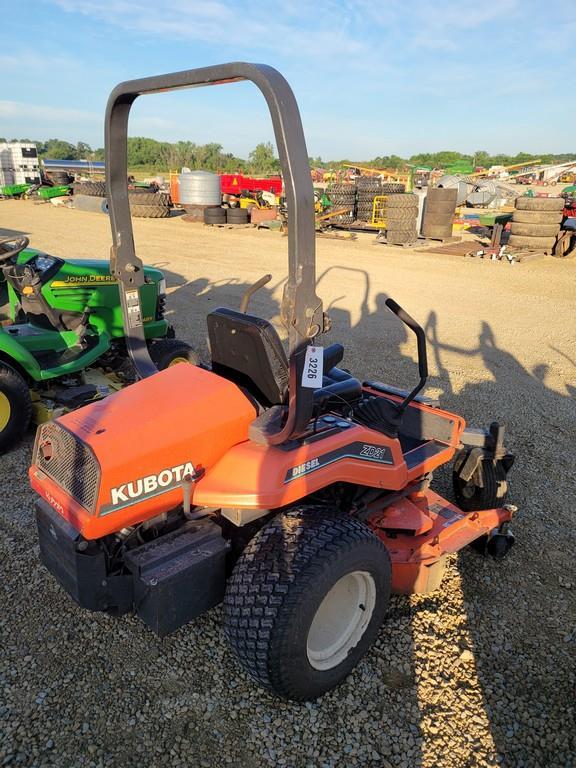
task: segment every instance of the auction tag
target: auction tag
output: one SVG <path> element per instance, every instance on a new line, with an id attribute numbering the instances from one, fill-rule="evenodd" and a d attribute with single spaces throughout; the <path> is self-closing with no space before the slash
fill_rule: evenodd
<path id="1" fill-rule="evenodd" d="M 306 350 L 304 369 L 302 377 L 302 386 L 307 388 L 320 389 L 322 386 L 323 370 L 323 347 L 319 346 L 308 346 Z"/>

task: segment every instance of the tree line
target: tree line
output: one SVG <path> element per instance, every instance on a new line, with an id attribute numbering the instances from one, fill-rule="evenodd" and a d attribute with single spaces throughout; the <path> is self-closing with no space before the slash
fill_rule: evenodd
<path id="1" fill-rule="evenodd" d="M 184 166 L 194 169 L 225 172 L 241 172 L 267 175 L 278 173 L 280 166 L 271 142 L 260 142 L 249 154 L 246 160 L 224 151 L 219 143 L 197 144 L 190 141 L 166 142 L 144 137 L 129 137 L 128 142 L 128 164 L 130 169 L 137 169 L 140 165 L 160 172 L 179 169 Z M 327 169 L 341 169 L 347 164 L 355 164 L 369 167 L 402 169 L 408 167 L 448 168 L 453 167 L 489 167 L 493 165 L 512 165 L 539 159 L 545 163 L 560 163 L 570 161 L 576 157 L 576 153 L 547 154 L 535 155 L 521 151 L 514 155 L 504 154 L 491 154 L 482 149 L 469 154 L 452 151 L 442 151 L 434 153 L 418 153 L 406 158 L 395 155 L 384 155 L 363 161 L 342 159 L 325 161 L 320 157 L 310 158 L 311 167 Z M 93 149 L 85 142 L 72 143 L 59 139 L 49 139 L 45 141 L 35 141 L 28 139 L 11 139 L 15 141 L 32 141 L 37 145 L 39 158 L 104 161 L 104 148 Z"/>
<path id="2" fill-rule="evenodd" d="M 159 172 L 178 169 L 185 166 L 194 169 L 225 172 L 246 172 L 269 175 L 279 172 L 280 164 L 275 154 L 273 145 L 269 142 L 259 143 L 249 154 L 247 160 L 223 151 L 223 146 L 215 142 L 202 145 L 190 141 L 164 142 L 144 137 L 128 137 L 128 165 L 131 170 L 143 166 L 154 169 Z M 11 141 L 30 142 L 36 144 L 39 157 L 57 160 L 81 160 L 104 161 L 104 148 L 92 149 L 86 142 L 79 142 L 75 145 L 60 139 L 49 139 L 45 141 L 36 141 L 29 139 L 11 139 Z M 0 137 L 0 143 L 7 140 Z"/>

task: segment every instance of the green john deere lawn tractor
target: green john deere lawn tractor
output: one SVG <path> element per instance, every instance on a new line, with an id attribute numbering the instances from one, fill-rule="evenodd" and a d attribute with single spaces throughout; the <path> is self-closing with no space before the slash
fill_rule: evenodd
<path id="1" fill-rule="evenodd" d="M 0 238 L 0 305 L 4 304 L 4 317 L 0 325 L 0 453 L 10 448 L 25 432 L 31 420 L 39 423 L 109 394 L 134 381 L 137 376 L 127 353 L 118 285 L 107 261 L 91 260 L 65 260 L 30 248 L 27 237 Z M 147 346 L 158 369 L 180 362 L 196 362 L 192 347 L 174 338 L 174 332 L 164 317 L 166 286 L 161 270 L 144 266 L 144 284 L 140 291 L 140 305 L 136 304 L 131 328 L 143 327 Z"/>

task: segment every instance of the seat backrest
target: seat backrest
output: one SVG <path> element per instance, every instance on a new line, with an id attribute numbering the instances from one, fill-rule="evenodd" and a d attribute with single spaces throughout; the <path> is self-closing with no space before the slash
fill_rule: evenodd
<path id="1" fill-rule="evenodd" d="M 289 367 L 285 351 L 274 327 L 267 321 L 261 318 L 226 308 L 217 308 L 207 315 L 208 334 L 214 373 L 220 373 L 248 388 L 256 398 L 268 405 L 277 405 L 285 402 L 289 383 Z"/>

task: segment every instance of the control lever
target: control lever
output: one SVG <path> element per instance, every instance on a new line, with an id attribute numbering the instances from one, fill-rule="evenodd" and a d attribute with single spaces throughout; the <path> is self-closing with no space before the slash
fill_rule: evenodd
<path id="1" fill-rule="evenodd" d="M 266 274 L 247 289 L 243 295 L 240 306 L 240 311 L 246 314 L 250 300 L 253 294 L 269 282 L 272 278 L 272 274 Z"/>
<path id="2" fill-rule="evenodd" d="M 396 302 L 389 297 L 385 302 L 386 306 L 408 327 L 413 331 L 417 339 L 418 359 L 418 363 L 420 379 L 417 385 L 405 398 L 397 407 L 398 413 L 403 413 L 406 408 L 423 388 L 426 383 L 428 375 L 427 359 L 426 340 L 425 332 L 419 324 Z"/>

